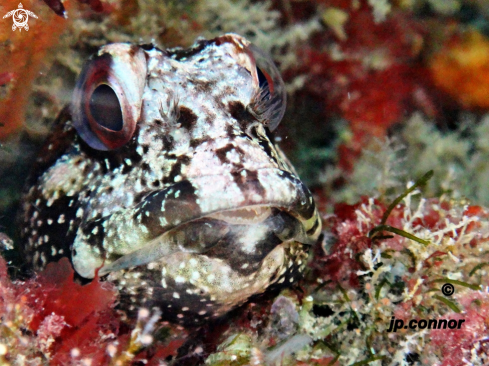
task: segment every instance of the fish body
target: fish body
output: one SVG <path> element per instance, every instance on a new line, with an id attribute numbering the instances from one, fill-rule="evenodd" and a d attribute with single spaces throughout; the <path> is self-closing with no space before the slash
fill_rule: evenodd
<path id="1" fill-rule="evenodd" d="M 86 64 L 78 80 L 71 105 L 60 114 L 28 180 L 21 212 L 21 235 L 26 259 L 36 271 L 65 256 L 69 257 L 77 274 L 90 280 L 96 273 L 114 283 L 120 291 L 120 306 L 132 312 L 142 306 L 160 308 L 165 319 L 182 324 L 199 324 L 210 318 L 220 316 L 273 285 L 285 286 L 294 283 L 305 269 L 308 249 L 318 238 L 322 226 L 311 193 L 298 177 L 290 163 L 271 138 L 271 132 L 281 120 L 285 109 L 284 85 L 276 68 L 266 55 L 243 38 L 232 33 L 210 40 L 201 40 L 189 49 L 161 50 L 152 45 L 112 44 L 103 47 Z"/>

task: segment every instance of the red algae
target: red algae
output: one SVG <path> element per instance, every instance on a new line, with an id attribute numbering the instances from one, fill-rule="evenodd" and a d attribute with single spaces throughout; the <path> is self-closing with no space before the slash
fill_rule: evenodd
<path id="1" fill-rule="evenodd" d="M 117 297 L 117 292 L 111 283 L 101 281 L 97 278 L 87 285 L 81 285 L 74 280 L 74 272 L 68 259 L 63 257 L 58 263 L 50 263 L 45 270 L 26 282 L 9 280 L 6 261 L 0 256 L 0 315 L 3 325 L 0 329 L 0 344 L 6 347 L 6 351 L 0 358 L 6 364 L 14 360 L 20 355 L 33 364 L 47 362 L 51 365 L 77 365 L 81 362 L 88 362 L 92 365 L 128 365 L 138 361 L 151 365 L 158 365 L 170 356 L 175 356 L 179 347 L 185 342 L 188 333 L 177 327 L 168 326 L 166 340 L 153 340 L 154 326 L 148 327 L 145 320 L 139 317 L 135 326 L 131 321 L 123 320 L 115 308 Z M 140 310 L 150 315 L 147 309 Z"/>
<path id="2" fill-rule="evenodd" d="M 29 325 L 30 330 L 36 331 L 39 339 L 54 337 L 50 349 L 53 355 L 51 361 L 52 365 L 63 364 L 72 359 L 72 350 L 76 349 L 85 356 L 89 355 L 95 364 L 103 364 L 103 360 L 109 360 L 106 351 L 100 347 L 100 342 L 103 337 L 110 338 L 116 334 L 118 329 L 118 319 L 113 311 L 117 294 L 114 287 L 108 283 L 101 283 L 97 278 L 89 284 L 84 286 L 77 284 L 74 280 L 74 272 L 68 259 L 63 257 L 58 263 L 51 263 L 35 278 L 27 282 L 26 286 L 30 289 L 27 304 L 36 312 Z"/>
<path id="3" fill-rule="evenodd" d="M 60 35 L 66 27 L 67 21 L 58 17 L 53 13 L 48 11 L 43 11 L 43 6 L 33 1 L 24 1 L 24 7 L 37 15 L 39 19 L 29 18 L 30 24 L 29 31 L 12 31 L 12 23 L 6 20 L 0 23 L 0 43 L 2 50 L 0 61 L 0 71 L 2 75 L 2 85 L 7 85 L 7 94 L 0 99 L 0 119 L 3 125 L 0 129 L 0 141 L 22 128 L 26 106 L 32 87 L 32 83 L 44 63 L 47 52 L 57 44 Z M 2 9 L 9 10 L 18 9 L 18 0 L 7 0 L 2 3 Z"/>
<path id="4" fill-rule="evenodd" d="M 338 239 L 329 251 L 331 253 L 319 262 L 313 263 L 320 268 L 318 276 L 322 277 L 321 273 L 327 273 L 329 278 L 336 284 L 340 284 L 344 287 L 359 287 L 358 277 L 355 272 L 362 268 L 361 263 L 355 258 L 356 253 L 360 253 L 371 247 L 372 243 L 371 239 L 367 237 L 368 230 L 363 231 L 358 227 L 355 215 L 355 211 L 361 204 L 351 206 L 342 204 L 336 207 L 337 216 L 329 219 L 327 224 L 331 229 L 331 233 Z M 380 221 L 381 214 L 378 217 Z"/>
<path id="5" fill-rule="evenodd" d="M 158 348 L 154 354 L 149 360 L 147 364 L 149 366 L 160 366 L 162 361 L 166 360 L 170 356 L 175 356 L 178 349 L 184 344 L 184 339 L 177 339 L 169 342 L 168 346 L 162 346 Z"/>
<path id="6" fill-rule="evenodd" d="M 28 282 L 27 285 L 31 285 L 33 290 L 31 293 L 35 299 L 35 306 L 42 310 L 38 312 L 31 322 L 30 326 L 33 331 L 37 330 L 41 321 L 49 314 L 54 313 L 63 316 L 66 322 L 71 326 L 79 326 L 89 316 L 93 313 L 97 313 L 112 306 L 116 298 L 116 292 L 113 286 L 109 283 L 105 282 L 103 283 L 96 279 L 84 286 L 77 284 L 74 280 L 74 271 L 68 259 L 66 257 L 55 263 L 50 263 L 42 273 L 36 278 Z"/>
<path id="7" fill-rule="evenodd" d="M 411 353 L 423 364 L 454 366 L 469 362 L 473 364 L 486 364 L 489 347 L 489 294 L 487 290 L 487 274 L 484 264 L 488 263 L 487 250 L 487 210 L 480 206 L 461 206 L 456 203 L 433 198 L 413 200 L 413 193 L 408 194 L 392 211 L 385 224 L 405 231 L 427 240 L 428 244 L 423 244 L 388 231 L 378 232 L 371 236 L 371 230 L 380 224 L 387 205 L 377 199 L 364 197 L 356 205 L 340 204 L 335 205 L 335 214 L 326 219 L 326 224 L 336 242 L 329 248 L 317 248 L 312 262 L 313 274 L 307 280 L 315 280 L 327 295 L 316 291 L 316 296 L 333 309 L 327 313 L 355 327 L 352 317 L 336 315 L 338 301 L 347 305 L 365 325 L 360 327 L 359 334 L 366 332 L 370 345 L 376 344 L 375 353 L 394 362 L 405 360 Z M 385 331 L 393 317 L 408 324 L 410 320 L 433 319 L 449 319 L 463 324 L 460 329 L 412 330 L 406 326 L 396 332 Z M 329 344 L 351 344 L 353 339 L 346 341 L 350 333 L 343 331 L 328 340 Z M 455 284 L 455 296 L 441 295 L 443 283 Z M 332 296 L 334 300 L 323 300 Z"/>
<path id="8" fill-rule="evenodd" d="M 64 364 L 72 359 L 72 350 L 76 348 L 81 355 L 89 356 L 95 364 L 103 364 L 103 360 L 109 360 L 105 350 L 100 348 L 100 338 L 103 333 L 107 338 L 117 332 L 118 322 L 112 310 L 116 299 L 116 292 L 111 284 L 99 282 L 97 278 L 88 285 L 82 286 L 73 281 L 74 272 L 68 259 L 63 257 L 58 263 L 50 263 L 40 275 L 26 284 L 32 286 L 30 305 L 37 310 L 29 327 L 38 334 L 38 338 L 56 338 L 51 347 L 53 355 L 51 361 L 52 365 Z M 57 323 L 51 324 L 53 316 L 57 318 Z"/>
<path id="9" fill-rule="evenodd" d="M 325 116 L 338 115 L 347 121 L 352 135 L 350 139 L 338 148 L 339 166 L 346 172 L 351 172 L 353 164 L 360 154 L 362 147 L 374 137 L 383 138 L 391 126 L 402 121 L 405 115 L 417 109 L 422 109 L 428 116 L 434 116 L 439 112 L 431 94 L 433 87 L 430 82 L 428 69 L 421 63 L 419 55 L 424 45 L 428 31 L 423 23 L 415 19 L 409 11 L 397 11 L 381 22 L 376 22 L 367 1 L 358 1 L 356 8 L 349 1 L 328 2 L 329 9 L 337 9 L 345 14 L 347 20 L 341 26 L 341 37 L 334 28 L 330 31 L 324 31 L 314 36 L 309 43 L 298 50 L 302 66 L 298 71 L 309 75 L 303 92 L 323 99 Z"/>
<path id="10" fill-rule="evenodd" d="M 486 361 L 489 361 L 489 341 L 488 337 L 489 333 L 489 294 L 486 292 L 478 292 L 462 297 L 458 298 L 465 310 L 464 314 L 448 313 L 443 315 L 444 318 L 459 320 L 464 320 L 462 329 L 438 329 L 430 331 L 431 342 L 429 351 L 435 353 L 441 361 L 436 365 L 445 366 L 455 366 L 465 364 L 472 361 L 477 356 L 482 357 L 486 357 Z"/>
<path id="11" fill-rule="evenodd" d="M 104 364 L 110 360 L 105 348 L 110 340 L 114 341 L 119 329 L 119 319 L 114 309 L 117 293 L 111 284 L 103 283 L 96 279 L 84 287 L 73 280 L 74 272 L 67 258 L 64 258 L 57 263 L 52 263 L 36 277 L 25 282 L 17 281 L 11 282 L 8 278 L 5 261 L 0 257 L 0 312 L 9 333 L 0 332 L 3 344 L 7 340 L 8 351 L 6 358 L 12 360 L 20 353 L 32 361 L 41 358 L 49 359 L 51 365 L 64 365 L 73 361 L 73 357 L 78 354 L 90 357 L 94 364 Z M 23 333 L 32 334 L 23 336 Z M 17 334 L 17 338 L 11 334 Z"/>

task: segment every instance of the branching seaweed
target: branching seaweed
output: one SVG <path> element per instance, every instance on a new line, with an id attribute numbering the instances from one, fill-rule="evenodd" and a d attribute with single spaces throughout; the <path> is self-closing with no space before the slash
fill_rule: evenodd
<path id="1" fill-rule="evenodd" d="M 426 184 L 433 175 L 435 171 L 430 170 L 415 182 L 412 186 L 407 189 L 390 204 L 384 213 L 381 220 L 380 224 L 372 229 L 367 236 L 373 240 L 378 239 L 385 238 L 385 236 L 378 237 L 374 234 L 387 231 L 397 234 L 420 243 L 424 245 L 428 245 L 429 241 L 421 239 L 416 236 L 405 231 L 385 224 L 391 213 L 394 208 L 406 197 L 417 188 Z"/>

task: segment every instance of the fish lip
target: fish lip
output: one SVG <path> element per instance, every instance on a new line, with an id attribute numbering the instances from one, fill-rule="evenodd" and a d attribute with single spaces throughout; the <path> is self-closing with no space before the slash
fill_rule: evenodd
<path id="1" fill-rule="evenodd" d="M 257 206 L 275 208 L 287 212 L 301 221 L 309 220 L 317 214 L 312 194 L 296 175 L 285 170 L 274 168 L 262 168 L 248 173 L 254 177 L 245 176 L 242 172 L 233 172 L 226 175 L 208 175 L 188 178 L 151 194 L 138 204 L 139 212 L 149 210 L 151 219 L 147 219 L 142 215 L 142 223 L 156 228 L 153 237 L 158 236 L 182 224 L 202 218 L 229 211 L 234 211 Z M 151 220 L 159 222 L 151 226 Z"/>
<path id="2" fill-rule="evenodd" d="M 241 179 L 242 173 L 231 173 L 226 176 L 221 175 L 193 177 L 152 193 L 135 206 L 118 212 L 103 220 L 104 239 L 103 244 L 106 252 L 95 252 L 88 236 L 77 236 L 73 245 L 77 253 L 72 255 L 72 261 L 76 271 L 83 277 L 93 278 L 96 269 L 104 266 L 99 275 L 117 270 L 132 267 L 136 260 L 139 266 L 150 262 L 155 255 L 166 256 L 179 251 L 193 251 L 179 245 L 158 245 L 157 240 L 172 229 L 199 219 L 252 206 L 261 206 L 278 208 L 279 212 L 284 212 L 293 217 L 298 223 L 297 237 L 291 239 L 310 245 L 316 241 L 322 228 L 312 195 L 298 177 L 288 171 L 272 168 L 263 168 L 249 173 Z M 106 255 L 108 248 L 113 249 L 109 252 L 114 259 L 110 260 Z M 116 270 L 115 261 L 120 263 Z M 106 242 L 105 238 L 109 238 L 110 242 Z M 110 246 L 116 243 L 118 247 Z"/>
<path id="3" fill-rule="evenodd" d="M 272 215 L 272 211 L 273 207 L 266 205 L 251 205 L 240 208 L 229 210 L 221 211 L 205 216 L 205 218 L 213 219 L 223 221 L 229 224 L 240 225 L 253 225 L 264 221 Z"/>

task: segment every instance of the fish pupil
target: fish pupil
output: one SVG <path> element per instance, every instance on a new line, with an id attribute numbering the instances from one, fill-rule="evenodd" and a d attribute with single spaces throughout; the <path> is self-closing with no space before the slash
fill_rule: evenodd
<path id="1" fill-rule="evenodd" d="M 117 96 L 112 88 L 106 84 L 102 84 L 95 89 L 90 99 L 90 112 L 97 124 L 112 131 L 121 131 L 123 127 L 122 109 Z"/>

